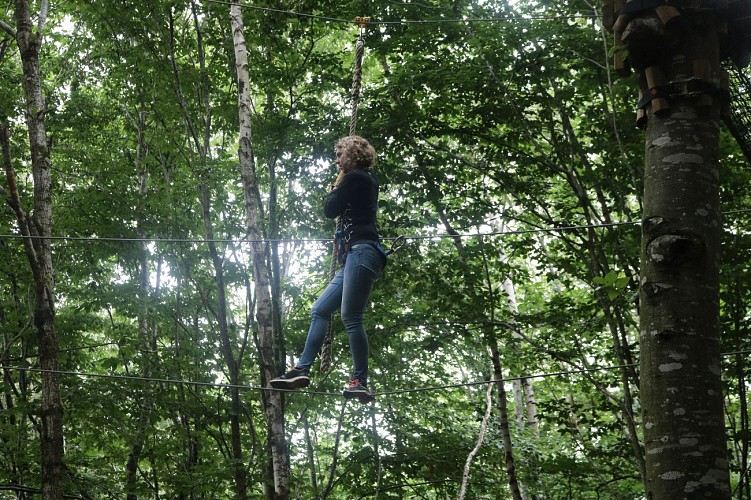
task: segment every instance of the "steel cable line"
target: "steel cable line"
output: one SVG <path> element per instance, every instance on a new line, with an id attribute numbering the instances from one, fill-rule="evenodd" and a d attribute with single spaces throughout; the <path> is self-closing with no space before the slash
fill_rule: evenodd
<path id="1" fill-rule="evenodd" d="M 27 236 L 15 234 L 9 235 L 0 235 L 0 239 L 20 239 L 27 238 L 93 242 L 97 241 L 112 242 L 144 242 L 167 243 L 200 243 L 213 242 L 238 244 L 256 242 L 287 242 L 294 243 L 319 242 L 330 243 L 330 238 L 293 239 L 243 240 L 224 239 L 145 238 L 78 237 L 68 236 Z M 403 236 L 409 240 L 427 240 L 455 238 L 470 238 L 492 236 L 502 236 L 566 231 L 635 225 L 640 224 L 641 220 L 621 222 L 584 225 L 559 226 L 521 230 L 500 231 L 481 233 L 419 235 Z M 226 384 L 167 379 L 152 379 L 134 376 L 107 374 L 102 374 L 68 371 L 51 372 L 52 373 L 131 380 L 154 381 L 165 383 L 174 383 L 218 387 L 236 387 Z M 631 364 L 604 368 L 598 368 L 560 372 L 556 372 L 555 376 L 566 373 L 581 373 L 589 371 L 630 367 L 635 366 Z M 33 368 L 4 366 L 0 367 L 9 370 L 22 370 L 40 372 L 45 370 Z M 728 215 L 750 213 L 751 209 L 740 209 L 722 213 Z M 423 388 L 390 392 L 394 394 L 419 391 Z M 482 381 L 459 385 L 474 385 L 488 383 L 490 381 Z M 521 378 L 539 378 L 549 374 L 540 374 Z M 382 238 L 387 241 L 394 241 L 402 237 Z M 246 389 L 259 389 L 252 386 L 235 386 Z M 456 385 L 438 386 L 438 388 L 445 388 L 456 387 Z"/>
<path id="2" fill-rule="evenodd" d="M 29 239 L 33 240 L 42 239 L 57 241 L 128 242 L 179 243 L 220 243 L 233 244 L 256 243 L 330 243 L 332 238 L 312 238 L 240 239 L 172 238 L 144 237 L 51 236 L 45 236 L 13 234 L 0 234 L 0 239 Z M 581 225 L 567 225 L 511 230 L 453 234 L 445 233 L 440 233 L 424 235 L 416 234 L 403 236 L 403 239 L 417 241 L 422 240 L 463 238 L 464 239 L 494 236 L 505 236 L 569 231 L 630 226 L 641 224 L 641 220 Z M 733 215 L 751 213 L 751 209 L 740 209 L 724 212 L 723 215 Z M 399 237 L 382 237 L 383 241 L 394 241 Z"/>
<path id="3" fill-rule="evenodd" d="M 531 15 L 517 14 L 486 18 L 442 19 L 410 20 L 385 20 L 369 19 L 368 24 L 377 25 L 433 24 L 466 23 L 490 23 L 526 20 L 538 20 L 545 21 L 579 19 L 601 19 L 602 15 L 588 14 L 579 14 L 571 13 L 559 15 Z M 288 10 L 265 7 L 244 3 L 239 3 L 239 8 L 280 14 L 295 17 L 314 19 L 345 24 L 356 24 L 355 20 L 322 15 L 297 12 Z M 222 0 L 206 0 L 210 3 L 232 6 L 233 2 Z"/>
<path id="4" fill-rule="evenodd" d="M 50 373 L 87 378 L 99 378 L 125 381 L 177 385 L 188 385 L 228 389 L 273 391 L 312 395 L 334 396 L 341 397 L 341 393 L 291 389 L 279 389 L 270 387 L 212 382 L 193 381 L 180 379 L 163 378 L 75 371 L 65 370 L 52 370 L 39 368 L 16 366 L 2 366 L 2 370 L 15 371 L 20 371 L 36 373 Z M 507 377 L 500 380 L 493 379 L 487 380 L 457 383 L 378 392 L 376 396 L 394 395 L 477 386 L 494 383 L 536 378 L 544 378 L 581 373 L 607 371 L 626 367 L 637 366 L 634 364 L 616 365 L 610 367 L 601 367 L 571 370 L 522 376 Z"/>
<path id="5" fill-rule="evenodd" d="M 189 238 L 130 237 L 67 236 L 47 236 L 12 234 L 0 234 L 0 239 L 29 239 L 33 240 L 44 239 L 55 241 L 113 242 L 141 242 L 164 243 L 218 243 L 223 244 L 266 243 L 331 243 L 331 237 L 319 238 L 287 238 L 265 239 L 251 239 L 243 238 L 237 239 L 227 238 L 223 239 Z M 438 233 L 430 235 L 424 235 L 416 234 L 403 236 L 404 239 L 416 241 L 423 240 L 464 238 L 462 239 L 493 236 L 504 236 L 569 231 L 630 226 L 641 224 L 640 220 L 581 225 L 565 225 L 512 230 L 452 234 L 446 233 Z M 751 213 L 751 208 L 725 211 L 722 215 L 728 216 Z M 382 237 L 383 241 L 393 241 L 400 237 Z M 520 224 L 529 224 L 521 220 Z"/>
<path id="6" fill-rule="evenodd" d="M 118 380 L 177 385 L 189 385 L 227 389 L 271 391 L 285 392 L 309 395 L 317 395 L 341 397 L 340 392 L 334 393 L 319 391 L 303 391 L 295 389 L 280 389 L 260 386 L 194 381 L 175 379 L 137 376 L 61 370 L 51 370 L 39 368 L 15 366 L 2 366 L 1 369 L 11 371 L 20 371 L 38 373 L 51 373 L 81 377 L 100 378 Z M 638 366 L 638 362 L 618 365 L 585 368 L 527 375 L 507 377 L 500 379 L 495 379 L 403 389 L 378 392 L 377 396 L 397 395 L 484 385 L 488 384 L 530 379 L 548 378 L 574 374 L 602 372 Z M 722 357 L 740 354 L 750 354 L 751 350 L 740 350 L 721 353 Z"/>
<path id="7" fill-rule="evenodd" d="M 43 236 L 12 234 L 0 234 L 0 239 L 29 239 L 33 240 L 44 239 L 56 241 L 144 242 L 163 243 L 224 243 L 229 244 L 262 243 L 330 243 L 332 238 L 252 239 L 216 239 L 194 238 L 120 237 L 103 237 L 55 236 Z M 495 236 L 504 236 L 591 229 L 614 227 L 640 224 L 641 220 L 620 222 L 584 225 L 556 226 L 551 227 L 500 231 L 493 231 L 482 233 L 466 233 L 460 234 L 438 233 L 431 235 L 403 235 L 404 239 L 413 241 L 439 239 L 471 238 Z M 383 241 L 394 241 L 399 237 L 382 237 Z"/>

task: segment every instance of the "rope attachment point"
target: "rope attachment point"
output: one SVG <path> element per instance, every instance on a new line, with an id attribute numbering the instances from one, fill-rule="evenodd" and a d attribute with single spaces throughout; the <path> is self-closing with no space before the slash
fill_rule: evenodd
<path id="1" fill-rule="evenodd" d="M 360 27 L 362 29 L 364 29 L 370 22 L 371 18 L 367 16 L 356 16 L 354 19 L 354 23 Z"/>

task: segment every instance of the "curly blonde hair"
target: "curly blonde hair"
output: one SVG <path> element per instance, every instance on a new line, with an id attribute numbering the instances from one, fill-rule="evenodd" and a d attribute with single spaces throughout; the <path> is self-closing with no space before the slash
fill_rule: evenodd
<path id="1" fill-rule="evenodd" d="M 369 170 L 375 164 L 376 154 L 375 150 L 369 142 L 361 136 L 351 135 L 338 140 L 336 144 L 336 149 L 341 151 L 352 163 L 355 169 L 362 170 Z"/>

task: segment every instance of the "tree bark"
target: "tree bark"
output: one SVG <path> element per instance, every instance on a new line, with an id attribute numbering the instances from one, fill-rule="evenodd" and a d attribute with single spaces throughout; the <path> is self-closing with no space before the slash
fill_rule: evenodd
<path id="1" fill-rule="evenodd" d="M 5 406 L 2 412 L 4 417 L 8 416 L 7 423 L 20 434 L 10 453 L 10 461 L 13 465 L 13 477 L 16 483 L 22 484 L 25 475 L 30 467 L 24 449 L 31 438 L 27 431 L 26 416 L 22 416 L 19 420 L 13 416 L 13 408 L 17 406 L 13 396 L 17 398 L 22 406 L 28 406 L 30 395 L 28 391 L 27 372 L 23 371 L 18 371 L 18 387 L 16 387 L 10 371 L 3 368 L 3 393 L 5 401 Z M 0 144 L 4 169 L 8 178 L 8 182 L 10 189 L 10 204 L 14 207 L 18 206 L 16 213 L 22 217 L 18 222 L 25 221 L 25 215 L 20 208 L 13 170 L 10 150 L 9 133 L 7 125 L 3 116 L 0 120 Z M 26 324 L 19 319 L 18 324 L 18 333 L 9 338 L 10 332 L 3 332 L 3 350 L 0 356 L 0 363 L 4 367 L 9 365 L 8 356 L 12 345 L 17 341 L 21 342 L 21 357 L 25 357 L 28 353 L 23 337 L 23 332 L 33 323 L 33 318 Z M 12 276 L 12 292 L 16 310 L 20 311 L 22 307 L 18 287 L 17 276 Z M 28 233 L 28 226 L 21 226 L 23 232 Z M 4 444 L 11 449 L 9 440 L 5 439 Z M 37 422 L 31 417 L 33 426 L 37 428 Z M 31 247 L 31 241 L 27 240 L 24 245 Z"/>
<path id="2" fill-rule="evenodd" d="M 47 3 L 43 1 L 38 17 L 38 24 L 35 30 L 32 24 L 28 0 L 17 0 L 15 6 L 16 40 L 22 60 L 24 89 L 26 102 L 26 117 L 31 153 L 32 173 L 34 184 L 34 208 L 31 218 L 27 219 L 21 206 L 12 169 L 8 173 L 14 207 L 19 223 L 26 237 L 25 248 L 35 281 L 34 322 L 38 337 L 42 387 L 41 411 L 42 419 L 41 443 L 42 483 L 42 499 L 49 500 L 63 498 L 64 486 L 63 409 L 61 401 L 58 359 L 58 343 L 55 327 L 55 304 L 53 270 L 50 238 L 52 225 L 51 159 L 46 137 L 45 118 L 45 103 L 43 98 L 39 65 L 39 54 L 46 15 Z"/>
<path id="3" fill-rule="evenodd" d="M 217 294 L 215 316 L 219 330 L 222 356 L 227 366 L 228 377 L 231 386 L 230 391 L 231 404 L 229 414 L 232 465 L 235 483 L 235 496 L 239 499 L 247 498 L 247 470 L 244 462 L 243 453 L 240 418 L 243 412 L 239 391 L 239 385 L 244 345 L 239 348 L 237 356 L 234 350 L 227 310 L 226 287 L 224 276 L 224 259 L 216 244 L 211 210 L 212 204 L 211 190 L 206 178 L 208 162 L 211 158 L 211 147 L 212 109 L 206 65 L 206 56 L 203 40 L 203 19 L 199 16 L 196 2 L 191 2 L 191 10 L 196 35 L 197 59 L 200 66 L 200 84 L 203 103 L 203 116 L 199 127 L 193 123 L 183 91 L 176 59 L 175 46 L 175 19 L 170 11 L 170 61 L 175 78 L 177 95 L 182 112 L 188 141 L 193 144 L 199 155 L 200 166 L 196 173 L 203 219 L 209 252 L 211 257 L 214 274 L 213 278 Z M 204 300 L 208 305 L 208 299 L 204 296 Z"/>
<path id="4" fill-rule="evenodd" d="M 276 376 L 276 365 L 274 353 L 274 328 L 268 244 L 265 240 L 261 224 L 262 212 L 259 189 L 252 150 L 251 115 L 248 60 L 243 28 L 242 11 L 238 3 L 233 3 L 230 10 L 230 15 L 235 53 L 238 87 L 239 137 L 238 153 L 244 194 L 244 200 L 247 228 L 256 302 L 256 317 L 261 367 L 261 377 L 263 385 Z M 272 456 L 272 466 L 274 482 L 274 499 L 288 499 L 290 495 L 289 485 L 290 471 L 289 451 L 284 429 L 283 397 L 280 391 L 263 391 L 263 401 L 268 431 L 268 442 Z"/>
<path id="5" fill-rule="evenodd" d="M 513 500 L 523 500 L 523 496 L 521 491 L 516 473 L 516 469 L 513 451 L 512 441 L 509 423 L 507 403 L 507 395 L 504 384 L 501 360 L 497 344 L 497 340 L 494 335 L 490 335 L 488 341 L 489 341 L 494 372 L 494 377 L 498 391 L 498 397 L 497 401 L 500 421 L 500 427 L 504 448 L 504 454 L 508 478 L 508 482 Z"/>
<path id="6" fill-rule="evenodd" d="M 528 424 L 535 436 L 539 436 L 539 424 L 537 416 L 537 404 L 531 379 L 525 377 L 520 379 L 515 379 L 512 385 L 514 394 L 516 418 L 519 427 L 523 429 Z M 508 276 L 501 284 L 501 288 L 506 295 L 506 301 L 510 311 L 514 316 L 518 314 L 518 304 L 516 298 L 514 281 Z M 512 335 L 515 341 L 523 342 L 524 338 L 517 332 L 513 330 Z M 502 250 L 502 255 L 505 260 L 505 251 Z"/>
<path id="7" fill-rule="evenodd" d="M 501 359 L 498 347 L 498 342 L 494 332 L 490 331 L 485 336 L 486 342 L 491 354 L 491 359 L 494 370 L 494 376 L 498 390 L 499 427 L 503 438 L 504 448 L 504 456 L 510 489 L 514 500 L 525 500 L 517 476 L 508 416 L 507 395 L 503 380 L 503 372 Z M 448 234 L 453 235 L 453 242 L 463 266 L 468 265 L 463 245 L 457 231 L 452 226 L 442 207 L 438 201 L 434 201 L 434 205 Z M 488 272 L 486 259 L 484 252 L 482 256 L 487 289 L 490 315 L 489 320 L 491 324 L 495 321 L 494 300 L 494 288 Z M 472 295 L 479 301 L 481 296 L 481 285 L 474 279 L 468 279 Z M 471 276 L 468 272 L 464 274 Z"/>
<path id="8" fill-rule="evenodd" d="M 729 498 L 730 494 L 722 393 L 719 328 L 719 277 L 721 217 L 719 194 L 719 107 L 696 99 L 671 99 L 669 113 L 649 112 L 647 130 L 640 288 L 641 310 L 641 391 L 647 475 L 646 493 L 649 499 L 701 498 Z M 712 15 L 694 14 L 675 56 L 661 64 L 668 81 L 686 79 L 686 61 L 710 61 L 713 75 L 719 75 L 718 25 Z"/>
<path id="9" fill-rule="evenodd" d="M 466 459 L 464 469 L 461 486 L 458 497 L 461 500 L 465 499 L 469 479 L 472 462 L 482 446 L 487 428 L 488 421 L 491 415 L 492 407 L 492 393 L 493 385 L 491 382 L 486 389 L 486 410 L 482 420 L 480 428 L 478 432 L 478 438 L 474 448 L 472 450 Z"/>

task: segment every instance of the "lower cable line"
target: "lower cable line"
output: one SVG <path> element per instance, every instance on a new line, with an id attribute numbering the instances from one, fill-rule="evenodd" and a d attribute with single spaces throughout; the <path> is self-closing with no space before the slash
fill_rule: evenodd
<path id="1" fill-rule="evenodd" d="M 341 392 L 334 393 L 330 392 L 293 389 L 282 389 L 270 387 L 212 382 L 193 381 L 180 379 L 145 377 L 138 376 L 61 370 L 52 370 L 32 367 L 12 366 L 2 366 L 2 370 L 15 371 L 20 371 L 36 373 L 49 373 L 86 378 L 99 378 L 135 382 L 177 385 L 189 385 L 222 389 L 235 389 L 247 391 L 271 391 L 318 396 L 332 396 L 341 397 Z M 636 364 L 572 370 L 523 376 L 506 377 L 500 380 L 495 379 L 403 389 L 392 390 L 377 392 L 375 396 L 387 396 L 435 391 L 477 386 L 496 383 L 535 378 L 545 378 L 579 373 L 603 371 L 635 366 Z"/>
<path id="2" fill-rule="evenodd" d="M 188 385 L 226 389 L 272 391 L 321 396 L 331 396 L 342 397 L 340 392 L 335 393 L 322 391 L 315 391 L 291 389 L 280 389 L 269 387 L 211 382 L 194 381 L 179 379 L 144 377 L 132 375 L 126 375 L 60 370 L 52 370 L 32 367 L 12 366 L 0 366 L 2 370 L 41 373 L 50 373 L 63 375 L 140 382 L 179 385 Z M 601 372 L 633 367 L 638 367 L 638 363 L 631 363 L 602 367 L 584 368 L 519 376 L 505 377 L 501 379 L 495 379 L 430 386 L 407 389 L 389 390 L 376 393 L 377 396 L 394 396 L 406 394 L 484 385 L 494 383 L 508 382 L 528 379 L 547 378 L 585 373 Z M 750 354 L 751 350 L 741 350 L 721 353 L 722 357 L 741 354 Z"/>

